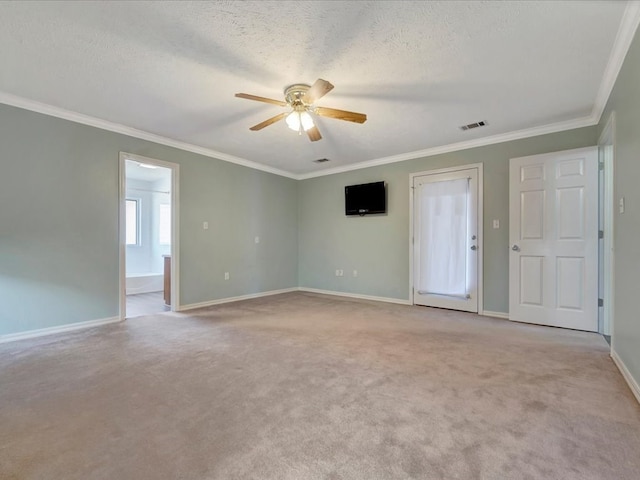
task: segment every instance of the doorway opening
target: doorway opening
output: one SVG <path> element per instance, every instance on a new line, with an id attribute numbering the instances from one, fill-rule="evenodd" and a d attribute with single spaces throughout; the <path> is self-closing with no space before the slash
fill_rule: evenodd
<path id="1" fill-rule="evenodd" d="M 122 319 L 177 310 L 177 247 L 177 210 L 176 206 L 178 165 L 135 155 L 120 153 L 120 315 Z"/>
<path id="2" fill-rule="evenodd" d="M 417 173 L 411 175 L 411 268 L 412 304 L 479 313 L 483 311 L 482 292 L 482 163 Z"/>

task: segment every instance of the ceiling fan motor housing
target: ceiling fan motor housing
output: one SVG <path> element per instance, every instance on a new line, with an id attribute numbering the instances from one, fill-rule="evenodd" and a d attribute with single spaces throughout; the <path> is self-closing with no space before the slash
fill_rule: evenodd
<path id="1" fill-rule="evenodd" d="M 295 108 L 301 106 L 305 107 L 307 106 L 304 101 L 303 98 L 310 89 L 310 85 L 304 84 L 294 84 L 285 88 L 284 92 L 285 98 L 288 104 Z"/>

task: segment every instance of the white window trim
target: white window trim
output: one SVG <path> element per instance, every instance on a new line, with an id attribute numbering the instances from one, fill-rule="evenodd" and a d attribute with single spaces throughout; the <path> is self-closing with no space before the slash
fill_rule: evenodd
<path id="1" fill-rule="evenodd" d="M 158 207 L 159 211 L 158 212 L 158 238 L 157 238 L 159 246 L 171 246 L 171 239 L 170 241 L 171 234 L 171 226 L 173 214 L 170 203 L 160 203 Z M 168 207 L 170 215 L 169 216 L 169 242 L 163 242 L 161 236 L 162 228 L 162 209 L 164 206 Z"/>
<path id="2" fill-rule="evenodd" d="M 125 239 L 125 243 L 127 247 L 142 247 L 141 236 L 141 202 L 142 202 L 141 198 L 127 196 L 124 202 L 132 201 L 136 202 L 136 243 L 126 243 Z"/>

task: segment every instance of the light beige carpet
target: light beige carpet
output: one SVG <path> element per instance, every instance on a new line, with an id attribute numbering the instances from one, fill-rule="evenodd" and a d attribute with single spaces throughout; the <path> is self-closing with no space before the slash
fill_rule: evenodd
<path id="1" fill-rule="evenodd" d="M 520 324 L 451 311 L 359 301 L 301 293 L 295 293 L 213 307 L 188 314 L 161 314 L 96 329 L 0 345 L 0 479 L 136 479 L 325 479 L 329 480 L 422 479 L 640 479 L 640 408 L 608 355 L 606 342 L 594 334 Z"/>

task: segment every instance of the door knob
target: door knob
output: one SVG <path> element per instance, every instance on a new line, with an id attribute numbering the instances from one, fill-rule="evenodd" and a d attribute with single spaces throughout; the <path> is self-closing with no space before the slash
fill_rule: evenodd
<path id="1" fill-rule="evenodd" d="M 511 249 L 516 252 L 520 251 L 520 247 L 516 244 L 514 244 Z"/>

